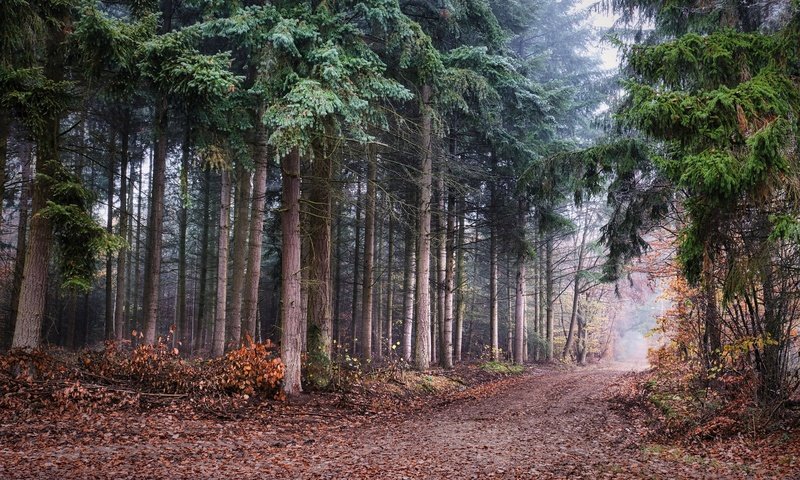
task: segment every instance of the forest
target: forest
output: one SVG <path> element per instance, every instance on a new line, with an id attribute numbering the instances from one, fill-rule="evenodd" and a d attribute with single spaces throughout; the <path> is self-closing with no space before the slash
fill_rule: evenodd
<path id="1" fill-rule="evenodd" d="M 789 478 L 800 473 L 800 6 L 798 0 L 273 0 L 0 0 L 0 478 L 709 478 Z"/>

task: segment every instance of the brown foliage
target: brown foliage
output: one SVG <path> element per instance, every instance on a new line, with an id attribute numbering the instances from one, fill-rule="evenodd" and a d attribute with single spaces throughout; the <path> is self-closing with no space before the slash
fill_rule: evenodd
<path id="1" fill-rule="evenodd" d="M 228 353 L 225 357 L 211 360 L 186 360 L 179 357 L 177 351 L 163 344 L 139 346 L 131 350 L 110 341 L 102 351 L 85 351 L 77 355 L 56 350 L 48 351 L 30 351 L 14 350 L 0 356 L 0 412 L 19 414 L 27 411 L 34 412 L 44 408 L 89 410 L 107 407 L 138 406 L 144 398 L 150 403 L 188 397 L 207 403 L 208 399 L 233 395 L 249 397 L 257 394 L 266 398 L 280 398 L 280 383 L 283 377 L 284 367 L 272 344 L 251 343 Z"/>

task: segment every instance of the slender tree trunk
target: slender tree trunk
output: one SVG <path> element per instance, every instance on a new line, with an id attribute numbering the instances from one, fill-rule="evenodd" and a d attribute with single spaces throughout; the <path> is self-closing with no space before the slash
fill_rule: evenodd
<path id="1" fill-rule="evenodd" d="M 199 276 L 198 297 L 198 305 L 197 312 L 195 316 L 194 339 L 193 350 L 197 351 L 204 347 L 201 331 L 206 323 L 207 297 L 208 255 L 209 248 L 208 243 L 209 239 L 210 209 L 210 200 L 211 178 L 210 168 L 206 167 L 203 174 L 203 187 L 202 214 L 203 216 L 200 243 Z"/>
<path id="2" fill-rule="evenodd" d="M 300 367 L 302 343 L 301 334 L 301 306 L 300 273 L 301 267 L 300 208 L 301 183 L 300 172 L 300 158 L 298 150 L 294 148 L 282 161 L 283 198 L 281 227 L 282 233 L 282 257 L 281 308 L 282 312 L 281 357 L 286 368 L 283 383 L 283 390 L 286 395 L 296 395 L 302 392 Z"/>
<path id="3" fill-rule="evenodd" d="M 441 366 L 446 369 L 453 368 L 453 316 L 454 304 L 455 276 L 456 263 L 455 258 L 455 196 L 449 195 L 448 202 L 446 228 L 445 259 L 445 273 L 443 295 L 444 293 L 444 308 L 443 323 L 441 332 L 442 354 L 440 361 Z"/>
<path id="4" fill-rule="evenodd" d="M 136 216 L 137 220 L 136 235 L 135 265 L 133 274 L 134 276 L 134 284 L 133 289 L 134 303 L 132 313 L 132 323 L 142 336 L 140 319 L 139 314 L 140 284 L 141 243 L 142 212 L 143 194 L 143 168 L 140 168 L 138 180 L 137 212 Z M 151 154 L 150 171 L 152 174 L 152 156 Z"/>
<path id="5" fill-rule="evenodd" d="M 456 244 L 455 287 L 455 327 L 454 354 L 456 362 L 460 362 L 462 358 L 463 330 L 463 323 L 466 306 L 464 288 L 465 277 L 464 273 L 465 269 L 465 256 L 464 252 L 465 232 L 465 210 L 463 197 L 459 197 L 456 208 L 458 217 L 458 228 Z"/>
<path id="6" fill-rule="evenodd" d="M 123 126 L 121 134 L 120 175 L 120 194 L 119 227 L 118 231 L 120 239 L 128 239 L 128 226 L 129 218 L 128 191 L 130 180 L 128 173 L 129 159 L 130 111 L 126 110 L 124 115 Z M 116 289 L 114 317 L 114 326 L 115 338 L 118 342 L 124 339 L 124 322 L 126 310 L 125 300 L 127 291 L 126 281 L 126 261 L 129 248 L 121 248 L 117 255 Z"/>
<path id="7" fill-rule="evenodd" d="M 8 154 L 7 144 L 10 136 L 11 124 L 11 116 L 4 110 L 0 114 L 0 231 L 2 228 L 3 211 L 4 203 L 2 200 L 5 196 L 6 174 Z"/>
<path id="8" fill-rule="evenodd" d="M 144 344 L 154 344 L 156 340 L 159 300 L 162 245 L 166 164 L 168 133 L 167 97 L 162 95 L 157 101 L 155 117 L 155 121 L 157 136 L 153 165 L 148 220 L 143 295 Z"/>
<path id="9" fill-rule="evenodd" d="M 104 339 L 109 340 L 115 337 L 114 326 L 114 285 L 113 268 L 114 258 L 110 253 L 106 260 L 105 289 Z M 116 130 L 111 135 L 110 143 L 106 198 L 107 208 L 107 217 L 106 230 L 109 235 L 113 234 L 114 193 L 115 181 L 116 139 Z"/>
<path id="10" fill-rule="evenodd" d="M 355 355 L 358 350 L 359 323 L 357 318 L 358 308 L 358 294 L 360 255 L 361 197 L 361 179 L 360 172 L 357 176 L 357 185 L 356 204 L 354 226 L 355 244 L 353 268 L 353 285 L 351 309 L 351 330 L 352 350 Z"/>
<path id="11" fill-rule="evenodd" d="M 188 175 L 189 161 L 191 146 L 191 120 L 187 110 L 184 128 L 184 136 L 181 148 L 180 180 L 180 206 L 178 212 L 178 227 L 179 231 L 178 248 L 178 270 L 176 302 L 176 330 L 175 334 L 182 344 L 187 344 L 189 337 L 189 324 L 187 320 L 187 294 L 186 290 L 187 262 L 186 256 L 187 252 L 188 204 L 189 200 L 188 195 L 189 184 Z"/>
<path id="12" fill-rule="evenodd" d="M 395 226 L 394 209 L 390 203 L 389 212 L 388 241 L 387 261 L 386 304 L 386 322 L 385 324 L 387 344 L 388 348 L 387 353 L 390 358 L 394 357 L 393 342 L 394 342 L 393 335 L 393 295 L 394 245 L 394 232 Z"/>
<path id="13" fill-rule="evenodd" d="M 444 335 L 446 318 L 446 297 L 447 243 L 447 220 L 446 197 L 444 175 L 445 168 L 443 164 L 439 167 L 436 180 L 437 184 L 436 237 L 436 268 L 434 281 L 436 296 L 436 315 L 438 331 L 438 343 L 433 343 L 437 351 L 439 364 L 443 367 L 447 364 L 452 366 L 452 361 L 445 360 L 445 346 L 447 342 Z"/>
<path id="14" fill-rule="evenodd" d="M 233 273 L 231 280 L 231 296 L 227 318 L 226 336 L 229 344 L 235 348 L 242 343 L 242 304 L 246 265 L 248 245 L 249 214 L 251 197 L 251 174 L 240 164 L 236 167 L 237 181 L 234 212 L 234 224 L 232 245 L 233 249 L 232 255 L 233 259 L 232 263 Z"/>
<path id="15" fill-rule="evenodd" d="M 414 311 L 415 279 L 415 271 L 414 267 L 416 246 L 414 240 L 414 227 L 411 225 L 407 225 L 404 245 L 405 251 L 404 261 L 403 306 L 403 316 L 402 357 L 405 361 L 410 363 L 412 360 L 412 343 Z"/>
<path id="16" fill-rule="evenodd" d="M 378 271 L 373 275 L 374 279 L 373 307 L 372 352 L 372 358 L 379 361 L 382 357 L 383 324 L 382 315 L 383 284 L 384 282 L 383 275 L 379 267 Z M 376 219 L 376 233 L 374 237 L 374 265 L 382 265 L 383 246 L 382 243 L 384 223 Z M 376 209 L 376 217 L 379 216 Z M 376 198 L 376 203 L 379 203 Z"/>
<path id="17" fill-rule="evenodd" d="M 341 274 L 342 260 L 342 225 L 343 219 L 342 206 L 342 202 L 338 201 L 336 211 L 336 230 L 335 277 L 334 310 L 332 321 L 335 341 L 337 346 L 341 346 L 342 340 L 341 309 L 341 296 L 342 278 Z"/>
<path id="18" fill-rule="evenodd" d="M 332 355 L 332 331 L 333 327 L 331 313 L 332 308 L 331 287 L 331 223 L 332 207 L 331 186 L 333 166 L 331 156 L 325 151 L 321 151 L 314 160 L 309 186 L 308 221 L 310 252 L 307 254 L 309 258 L 308 287 L 308 333 L 307 345 L 311 358 L 318 358 L 324 363 L 328 363 Z"/>
<path id="19" fill-rule="evenodd" d="M 215 317 L 212 350 L 212 355 L 216 357 L 224 354 L 225 347 L 226 315 L 228 273 L 228 253 L 230 222 L 231 185 L 229 169 L 223 167 L 221 174 L 221 188 L 220 197 L 218 255 Z"/>
<path id="20" fill-rule="evenodd" d="M 127 182 L 128 188 L 126 212 L 127 247 L 125 249 L 125 257 L 123 261 L 125 269 L 125 277 L 123 283 L 125 287 L 124 310 L 121 317 L 122 327 L 121 340 L 123 340 L 132 333 L 133 321 L 134 316 L 132 311 L 133 301 L 133 288 L 132 290 L 134 272 L 133 263 L 134 241 L 134 196 L 134 191 L 137 187 L 138 181 L 134 162 L 130 162 L 130 175 Z M 135 220 L 138 223 L 141 219 L 136 215 Z M 126 128 L 130 131 L 130 126 Z"/>
<path id="21" fill-rule="evenodd" d="M 497 158 L 493 151 L 491 154 L 491 164 L 492 176 L 490 188 L 490 214 L 489 212 L 490 234 L 489 258 L 490 264 L 489 292 L 490 298 L 490 334 L 491 356 L 492 360 L 499 360 L 498 294 L 498 265 L 497 242 L 497 217 L 496 213 L 497 207 L 497 195 L 495 183 L 495 178 L 497 167 Z"/>
<path id="22" fill-rule="evenodd" d="M 419 182 L 417 245 L 416 304 L 417 333 L 416 338 L 415 365 L 419 370 L 425 370 L 429 368 L 431 359 L 431 310 L 429 284 L 430 274 L 431 234 L 431 206 L 433 145 L 432 144 L 432 128 L 431 86 L 426 84 L 421 88 L 421 131 L 420 144 L 422 155 Z"/>
<path id="23" fill-rule="evenodd" d="M 242 313 L 244 333 L 256 340 L 256 322 L 258 310 L 259 286 L 261 275 L 261 264 L 266 194 L 268 175 L 268 157 L 266 132 L 262 122 L 257 122 L 253 151 L 255 168 L 253 183 L 252 201 L 250 219 L 249 244 Z M 259 119 L 263 110 L 259 108 Z"/>
<path id="24" fill-rule="evenodd" d="M 588 224 L 583 226 L 583 231 L 581 235 L 581 241 L 578 247 L 578 262 L 576 271 L 573 282 L 573 294 L 569 328 L 564 348 L 562 352 L 562 359 L 566 358 L 572 345 L 574 332 L 576 325 L 578 309 L 578 305 L 580 292 L 580 284 L 585 254 L 584 253 L 588 228 Z"/>
<path id="25" fill-rule="evenodd" d="M 362 339 L 360 351 L 361 357 L 368 360 L 372 358 L 372 333 L 373 293 L 374 273 L 373 269 L 375 242 L 376 183 L 377 179 L 377 169 L 375 152 L 373 146 L 368 146 L 368 168 L 367 189 L 365 209 L 363 280 L 361 319 L 362 323 L 361 334 Z"/>
<path id="26" fill-rule="evenodd" d="M 554 300 L 553 293 L 553 237 L 549 233 L 546 238 L 545 273 L 546 316 L 546 346 L 545 357 L 547 361 L 552 361 L 553 357 L 554 334 L 553 325 L 553 306 Z"/>
<path id="27" fill-rule="evenodd" d="M 539 360 L 539 297 L 540 286 L 539 279 L 539 259 L 541 256 L 541 246 L 537 244 L 533 266 L 533 299 L 534 303 L 533 308 L 533 332 L 535 341 L 533 347 L 532 356 L 535 361 Z"/>
<path id="28" fill-rule="evenodd" d="M 527 204 L 521 198 L 518 203 L 518 217 L 517 222 L 520 232 L 519 245 L 517 255 L 516 289 L 515 310 L 515 322 L 514 337 L 515 343 L 513 351 L 514 353 L 514 362 L 521 365 L 524 361 L 525 326 L 525 283 L 527 251 L 525 233 Z"/>

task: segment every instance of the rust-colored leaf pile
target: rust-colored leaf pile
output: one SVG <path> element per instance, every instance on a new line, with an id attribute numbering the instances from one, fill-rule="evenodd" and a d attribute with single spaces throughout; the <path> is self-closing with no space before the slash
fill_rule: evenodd
<path id="1" fill-rule="evenodd" d="M 263 393 L 274 396 L 278 394 L 279 383 L 284 377 L 285 368 L 280 358 L 275 355 L 275 347 L 268 339 L 266 343 L 254 343 L 249 341 L 247 345 L 229 352 L 225 355 L 223 371 L 221 381 L 225 389 L 231 392 L 240 393 L 244 395 L 251 396 L 257 393 Z"/>
<path id="2" fill-rule="evenodd" d="M 24 351 L 14 350 L 0 356 L 0 411 L 12 412 L 16 415 L 52 408 L 59 411 L 75 408 L 83 411 L 114 407 L 139 406 L 142 400 L 155 403 L 182 398 L 220 398 L 232 395 L 251 397 L 256 394 L 270 399 L 281 397 L 280 384 L 284 374 L 284 367 L 272 343 L 251 343 L 228 353 L 225 357 L 211 360 L 188 360 L 181 358 L 175 350 L 164 344 L 143 345 L 130 349 L 110 341 L 102 351 L 85 351 L 75 356 L 58 350 L 40 351 Z"/>

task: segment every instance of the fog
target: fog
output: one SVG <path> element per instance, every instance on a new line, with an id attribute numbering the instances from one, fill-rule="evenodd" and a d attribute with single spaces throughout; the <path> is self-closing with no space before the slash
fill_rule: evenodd
<path id="1" fill-rule="evenodd" d="M 624 302 L 619 314 L 616 326 L 616 336 L 614 344 L 614 359 L 619 362 L 630 364 L 631 368 L 644 369 L 649 367 L 648 350 L 658 345 L 660 338 L 651 331 L 656 325 L 656 319 L 669 308 L 670 302 L 663 298 L 664 285 L 657 284 L 636 289 L 629 286 L 621 290 Z"/>

